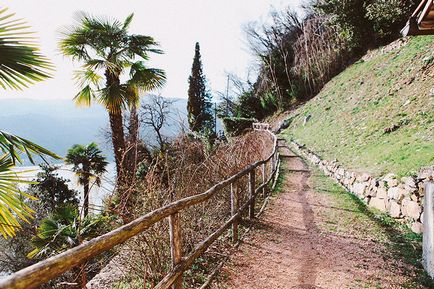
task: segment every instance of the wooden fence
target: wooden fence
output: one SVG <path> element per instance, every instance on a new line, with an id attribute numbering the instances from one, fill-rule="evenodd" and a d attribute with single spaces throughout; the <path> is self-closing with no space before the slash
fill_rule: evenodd
<path id="1" fill-rule="evenodd" d="M 266 187 L 273 181 L 279 166 L 279 158 L 277 148 L 277 137 L 269 131 L 269 124 L 253 124 L 255 130 L 264 130 L 271 134 L 273 141 L 272 152 L 268 158 L 251 164 L 236 174 L 216 184 L 205 192 L 173 202 L 165 206 L 150 212 L 143 216 L 125 225 L 73 248 L 35 264 L 15 273 L 0 281 L 0 289 L 27 289 L 36 288 L 72 269 L 93 257 L 109 250 L 135 236 L 145 231 L 150 227 L 166 218 L 169 218 L 169 227 L 172 269 L 154 288 L 171 288 L 182 289 L 183 272 L 191 267 L 194 261 L 203 254 L 212 243 L 228 229 L 232 227 L 233 232 L 232 237 L 234 242 L 237 242 L 238 234 L 238 224 L 244 212 L 248 210 L 249 218 L 254 218 L 255 202 L 258 193 L 267 193 Z M 224 224 L 196 246 L 187 256 L 182 256 L 182 246 L 181 233 L 182 227 L 180 215 L 182 211 L 204 202 L 217 195 L 224 188 L 230 186 L 231 216 Z M 237 204 L 236 190 L 232 184 L 248 174 L 248 200 L 243 204 Z M 261 169 L 262 184 L 255 188 L 255 173 L 256 169 Z M 267 176 L 267 166 L 271 167 Z"/>

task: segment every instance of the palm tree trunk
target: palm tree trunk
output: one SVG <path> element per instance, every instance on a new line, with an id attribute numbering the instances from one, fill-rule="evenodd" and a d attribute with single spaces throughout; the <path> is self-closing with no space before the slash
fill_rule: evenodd
<path id="1" fill-rule="evenodd" d="M 83 210 L 83 214 L 85 218 L 88 214 L 89 210 L 89 179 L 87 179 L 84 184 L 84 193 Z"/>
<path id="2" fill-rule="evenodd" d="M 132 143 L 136 143 L 138 138 L 139 121 L 138 117 L 136 104 L 133 104 L 131 108 L 130 114 L 129 131 L 129 136 Z"/>
<path id="3" fill-rule="evenodd" d="M 134 177 L 136 171 L 138 154 L 138 143 L 139 125 L 139 121 L 138 117 L 136 104 L 133 104 L 130 111 L 129 129 L 128 144 L 129 142 L 128 149 L 128 165 L 129 169 L 128 176 L 132 178 Z"/>
<path id="4" fill-rule="evenodd" d="M 123 184 L 124 177 L 125 173 L 125 155 L 124 157 L 125 149 L 125 138 L 123 128 L 123 122 L 121 113 L 116 113 L 116 114 L 109 112 L 109 116 L 112 133 L 112 142 L 113 146 L 117 172 L 118 184 Z"/>

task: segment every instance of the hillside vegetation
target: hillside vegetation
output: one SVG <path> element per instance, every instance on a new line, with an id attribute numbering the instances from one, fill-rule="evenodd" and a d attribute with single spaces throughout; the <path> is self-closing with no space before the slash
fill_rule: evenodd
<path id="1" fill-rule="evenodd" d="M 402 176 L 415 173 L 423 166 L 434 164 L 434 143 L 433 139 L 434 125 L 433 95 L 434 81 L 434 36 L 425 36 L 396 41 L 387 46 L 371 52 L 327 83 L 318 95 L 292 112 L 290 127 L 283 133 L 288 137 L 306 145 L 326 159 L 337 159 L 349 170 L 366 172 L 376 175 L 392 172 Z"/>

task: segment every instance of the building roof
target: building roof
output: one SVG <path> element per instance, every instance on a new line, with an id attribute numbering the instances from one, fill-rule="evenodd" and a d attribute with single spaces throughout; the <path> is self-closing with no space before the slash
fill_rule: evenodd
<path id="1" fill-rule="evenodd" d="M 434 0 L 422 0 L 417 8 L 408 21 L 406 25 L 401 32 L 404 36 L 413 35 L 425 35 L 434 34 Z"/>

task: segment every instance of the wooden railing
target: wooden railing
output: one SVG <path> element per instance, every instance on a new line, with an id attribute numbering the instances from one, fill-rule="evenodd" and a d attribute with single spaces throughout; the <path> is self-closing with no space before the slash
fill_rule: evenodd
<path id="1" fill-rule="evenodd" d="M 57 255 L 35 264 L 15 273 L 0 281 L 0 289 L 12 288 L 21 289 L 27 289 L 36 288 L 57 277 L 95 256 L 107 251 L 135 236 L 145 231 L 150 227 L 168 217 L 169 219 L 170 244 L 173 269 L 154 287 L 159 289 L 172 287 L 177 289 L 182 288 L 182 276 L 184 271 L 190 268 L 194 261 L 204 253 L 211 244 L 229 228 L 233 229 L 232 238 L 235 243 L 238 239 L 238 224 L 244 212 L 248 210 L 249 219 L 255 217 L 255 201 L 258 194 L 267 192 L 266 187 L 273 181 L 277 171 L 279 161 L 276 136 L 269 131 L 269 124 L 254 124 L 254 130 L 266 130 L 273 137 L 273 145 L 272 152 L 268 158 L 251 164 L 236 174 L 218 183 L 203 193 L 178 200 L 138 218 L 131 222 L 116 229 Z M 223 188 L 230 186 L 231 216 L 222 226 L 195 247 L 187 256 L 183 257 L 182 252 L 181 231 L 182 227 L 180 215 L 182 211 L 208 200 L 221 192 Z M 238 180 L 248 174 L 248 198 L 246 202 L 239 206 L 237 202 L 236 190 L 233 184 Z M 255 189 L 255 170 L 261 168 L 262 183 Z M 267 177 L 266 165 L 271 166 Z"/>

